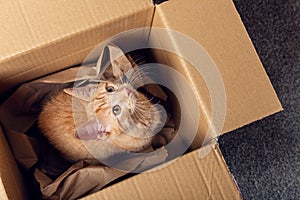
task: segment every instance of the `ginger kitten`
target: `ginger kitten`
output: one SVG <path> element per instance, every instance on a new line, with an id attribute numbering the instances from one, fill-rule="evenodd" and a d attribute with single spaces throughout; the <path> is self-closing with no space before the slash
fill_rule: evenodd
<path id="1" fill-rule="evenodd" d="M 112 68 L 114 76 L 120 81 L 102 81 L 96 85 L 90 85 L 78 88 L 67 88 L 53 96 L 43 105 L 42 110 L 38 118 L 38 126 L 42 133 L 55 148 L 69 161 L 74 162 L 85 159 L 94 159 L 94 155 L 86 148 L 85 141 L 91 146 L 96 149 L 100 146 L 99 140 L 106 140 L 117 147 L 126 151 L 139 152 L 152 150 L 151 143 L 156 133 L 162 128 L 166 120 L 166 115 L 155 105 L 142 94 L 132 87 L 131 81 L 136 81 L 139 71 L 129 73 L 129 77 L 125 77 L 127 81 L 122 81 L 126 71 L 128 71 L 133 67 L 129 60 L 125 56 L 121 56 L 116 61 L 112 62 Z"/>

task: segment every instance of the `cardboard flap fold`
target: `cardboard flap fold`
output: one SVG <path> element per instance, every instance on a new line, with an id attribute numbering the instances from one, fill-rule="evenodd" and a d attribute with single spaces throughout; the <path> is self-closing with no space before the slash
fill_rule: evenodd
<path id="1" fill-rule="evenodd" d="M 205 158 L 201 159 L 199 157 L 199 151 L 194 151 L 183 156 L 165 167 L 160 167 L 156 170 L 140 174 L 134 177 L 118 183 L 106 188 L 101 191 L 83 198 L 86 199 L 164 199 L 241 199 L 240 194 L 227 169 L 227 167 L 218 147 L 216 146 Z"/>
<path id="2" fill-rule="evenodd" d="M 85 51 L 95 46 L 112 35 L 129 29 L 147 26 L 151 26 L 154 8 L 151 0 L 134 0 L 124 1 L 120 0 L 112 1 L 100 1 L 92 0 L 76 2 L 70 0 L 64 1 L 35 1 L 31 0 L 27 1 L 20 0 L 0 3 L 2 10 L 0 14 L 0 19 L 6 19 L 2 21 L 2 29 L 0 29 L 0 36 L 1 40 L 0 49 L 0 95 L 12 87 L 22 82 L 30 80 L 67 67 L 81 63 L 89 51 Z M 77 54 L 77 56 L 70 59 L 70 55 Z M 85 54 L 78 54 L 84 50 Z"/>
<path id="3" fill-rule="evenodd" d="M 222 133 L 230 131 L 257 120 L 274 113 L 283 109 L 252 44 L 248 35 L 231 0 L 210 1 L 188 0 L 186 1 L 174 0 L 170 2 L 162 4 L 157 6 L 153 24 L 154 27 L 162 27 L 171 29 L 187 35 L 192 38 L 207 51 L 215 63 L 222 77 L 226 94 L 226 117 L 224 127 Z M 195 83 L 199 92 L 203 88 L 197 78 L 192 81 Z M 205 105 L 209 105 L 209 98 L 203 99 Z M 183 70 L 188 71 L 193 74 L 190 68 Z M 173 44 L 176 45 L 176 39 Z"/>

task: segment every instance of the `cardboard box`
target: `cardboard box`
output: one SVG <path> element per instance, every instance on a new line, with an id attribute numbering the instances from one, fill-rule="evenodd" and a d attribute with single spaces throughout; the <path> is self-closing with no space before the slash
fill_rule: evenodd
<path id="1" fill-rule="evenodd" d="M 161 27 L 175 30 L 185 34 L 203 46 L 212 58 L 218 67 L 224 83 L 226 94 L 226 116 L 222 134 L 282 110 L 280 103 L 233 4 L 231 0 L 210 1 L 188 0 L 184 1 L 176 0 L 169 1 L 159 5 L 153 5 L 152 0 L 102 1 L 93 0 L 85 1 L 48 1 L 20 0 L 18 1 L 8 1 L 0 3 L 2 10 L 0 16 L 2 27 L 0 31 L 0 92 L 2 101 L 14 87 L 22 83 L 74 65 L 80 64 L 91 50 L 98 44 L 113 35 L 130 29 L 144 27 Z M 199 148 L 204 137 L 199 130 L 198 136 L 191 147 L 195 150 L 179 158 L 174 162 L 164 168 L 151 172 L 140 174 L 115 184 L 96 193 L 87 196 L 83 199 L 196 199 L 241 199 L 240 193 L 216 144 L 205 158 L 199 158 Z M 0 128 L 0 191 L 1 199 L 26 199 L 28 194 L 24 178 L 15 161 L 4 132 Z M 193 75 L 193 69 L 180 58 L 157 54 L 158 60 L 165 62 L 179 70 L 185 69 L 185 75 L 195 86 L 195 93 L 200 88 L 204 87 L 199 77 Z M 203 97 L 204 105 L 209 105 L 209 98 Z"/>

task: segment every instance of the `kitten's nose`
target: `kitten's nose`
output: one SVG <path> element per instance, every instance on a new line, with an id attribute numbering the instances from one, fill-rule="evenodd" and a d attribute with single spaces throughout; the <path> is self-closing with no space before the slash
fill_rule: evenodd
<path id="1" fill-rule="evenodd" d="M 127 88 L 125 88 L 125 91 L 128 97 L 129 97 L 132 92 L 133 91 Z"/>

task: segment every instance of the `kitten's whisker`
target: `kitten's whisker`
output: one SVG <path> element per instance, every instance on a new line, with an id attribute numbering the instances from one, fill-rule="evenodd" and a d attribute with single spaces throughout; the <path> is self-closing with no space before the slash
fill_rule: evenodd
<path id="1" fill-rule="evenodd" d="M 129 79 L 130 81 L 128 82 L 130 82 L 137 76 L 139 76 L 141 70 L 139 69 L 135 71 L 134 69 L 133 71 L 130 75 Z"/>
<path id="2" fill-rule="evenodd" d="M 144 56 L 140 56 L 140 57 L 134 60 L 133 58 L 134 62 L 135 62 L 140 60 L 146 57 Z"/>
<path id="3" fill-rule="evenodd" d="M 139 74 L 135 75 L 130 81 L 130 84 L 136 84 L 136 82 L 140 81 L 142 83 L 146 81 L 144 80 L 150 77 L 146 76 L 148 74 Z"/>
<path id="4" fill-rule="evenodd" d="M 153 105 L 157 105 L 161 103 L 161 100 L 159 100 Z"/>
<path id="5" fill-rule="evenodd" d="M 145 120 L 149 121 L 147 120 L 149 120 L 149 115 L 148 117 L 147 112 L 142 111 L 144 110 L 137 109 L 136 112 L 136 114 L 138 114 L 140 119 Z"/>
<path id="6" fill-rule="evenodd" d="M 146 104 L 144 103 L 150 103 L 152 101 L 141 101 L 143 102 L 138 102 L 135 104 L 140 105 L 142 106 Z"/>
<path id="7" fill-rule="evenodd" d="M 142 61 L 138 63 L 136 62 L 135 64 L 138 66 L 142 65 L 146 63 L 145 59 L 144 61 Z"/>
<path id="8" fill-rule="evenodd" d="M 138 79 L 142 79 L 143 75 L 142 72 L 138 72 L 136 73 L 132 76 L 130 78 L 130 82 L 134 82 L 134 79 L 135 81 L 138 77 Z"/>
<path id="9" fill-rule="evenodd" d="M 144 99 L 146 100 L 138 100 L 135 102 L 139 104 L 144 103 L 150 103 L 151 105 L 151 101 L 155 98 L 154 97 L 153 95 L 150 99 L 146 98 Z"/>
<path id="10" fill-rule="evenodd" d="M 137 104 L 139 102 L 148 102 L 152 100 L 153 100 L 154 97 L 150 98 L 151 99 L 146 98 L 145 100 L 137 100 Z"/>
<path id="11" fill-rule="evenodd" d="M 131 76 L 130 83 L 132 84 L 136 81 L 141 80 L 141 81 L 145 79 L 147 80 L 148 79 L 152 80 L 149 78 L 149 75 L 152 75 L 152 72 L 146 72 L 148 71 L 144 72 L 140 73 L 141 72 L 136 73 L 132 78 Z"/>
<path id="12" fill-rule="evenodd" d="M 133 75 L 135 71 L 134 69 L 130 69 L 127 73 L 126 71 L 127 83 L 130 83 L 130 81 L 129 81 Z"/>
<path id="13" fill-rule="evenodd" d="M 150 102 L 150 104 L 153 99 L 154 99 L 154 95 L 152 98 L 141 101 L 137 101 L 136 104 L 143 105 L 145 103 L 146 103 Z"/>
<path id="14" fill-rule="evenodd" d="M 136 106 L 136 111 L 135 109 L 136 113 L 137 113 L 142 116 L 145 117 L 144 110 L 138 106 Z"/>
<path id="15" fill-rule="evenodd" d="M 132 70 L 136 73 L 141 73 L 139 72 L 145 69 L 151 67 L 149 66 L 144 66 L 142 67 L 137 68 L 139 69 L 134 69 Z"/>
<path id="16" fill-rule="evenodd" d="M 141 57 L 134 60 L 133 60 L 136 65 L 140 65 L 137 63 L 142 60 L 143 59 L 144 59 L 143 62 L 145 62 L 145 58 L 144 60 L 145 56 L 141 56 Z"/>

